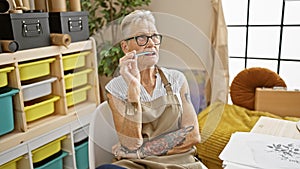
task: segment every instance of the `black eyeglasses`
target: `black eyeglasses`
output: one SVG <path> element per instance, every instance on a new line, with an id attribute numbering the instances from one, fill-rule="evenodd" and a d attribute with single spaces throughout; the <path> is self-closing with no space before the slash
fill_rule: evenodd
<path id="1" fill-rule="evenodd" d="M 130 39 L 135 39 L 138 46 L 145 46 L 148 42 L 149 38 L 151 38 L 155 45 L 157 45 L 161 44 L 162 39 L 162 35 L 158 34 L 154 34 L 150 36 L 144 35 L 135 36 L 130 38 L 125 39 L 125 41 L 132 40 Z"/>

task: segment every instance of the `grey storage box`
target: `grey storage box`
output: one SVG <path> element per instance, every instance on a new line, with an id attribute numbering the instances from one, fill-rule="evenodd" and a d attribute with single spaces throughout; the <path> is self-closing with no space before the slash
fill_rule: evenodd
<path id="1" fill-rule="evenodd" d="M 0 40 L 15 40 L 18 44 L 18 50 L 29 49 L 38 47 L 49 46 L 50 44 L 50 34 L 48 17 L 49 17 L 48 13 L 44 12 L 39 13 L 12 13 L 0 14 L 0 23 L 2 24 L 0 27 Z"/>
<path id="2" fill-rule="evenodd" d="M 72 42 L 81 41 L 87 40 L 89 37 L 88 16 L 88 12 L 84 11 L 82 12 L 50 12 L 49 15 L 50 32 L 53 33 L 69 34 L 71 36 L 71 40 Z"/>

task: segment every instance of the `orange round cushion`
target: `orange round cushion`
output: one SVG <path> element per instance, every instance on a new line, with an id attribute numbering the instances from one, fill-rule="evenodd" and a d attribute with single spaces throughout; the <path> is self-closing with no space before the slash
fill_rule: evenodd
<path id="1" fill-rule="evenodd" d="M 233 104 L 244 107 L 251 110 L 254 110 L 255 92 L 257 87 L 261 87 L 272 88 L 276 86 L 281 87 L 286 87 L 286 85 L 283 79 L 276 73 L 268 69 L 264 68 L 256 67 L 252 67 L 254 68 L 249 68 L 244 70 L 237 74 L 235 78 L 233 80 L 230 87 L 230 94 Z"/>

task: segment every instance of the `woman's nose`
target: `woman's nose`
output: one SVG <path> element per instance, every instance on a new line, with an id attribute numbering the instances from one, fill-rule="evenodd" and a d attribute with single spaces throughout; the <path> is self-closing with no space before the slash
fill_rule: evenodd
<path id="1" fill-rule="evenodd" d="M 154 46 L 155 44 L 152 39 L 153 38 L 149 38 L 148 41 L 147 46 Z"/>

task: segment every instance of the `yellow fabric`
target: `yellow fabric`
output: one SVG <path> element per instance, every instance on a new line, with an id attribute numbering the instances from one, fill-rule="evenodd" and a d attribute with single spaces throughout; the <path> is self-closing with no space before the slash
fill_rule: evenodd
<path id="1" fill-rule="evenodd" d="M 231 134 L 237 131 L 249 132 L 261 116 L 266 116 L 275 118 L 284 119 L 295 121 L 299 120 L 299 118 L 289 117 L 282 118 L 276 115 L 267 112 L 253 111 L 236 105 L 232 105 L 221 103 L 214 103 L 201 112 L 198 116 L 199 128 L 201 135 L 202 139 L 201 143 L 197 145 L 198 156 L 203 159 L 203 163 L 207 166 L 214 164 L 214 165 L 221 169 L 222 162 L 218 157 L 229 140 L 231 136 Z"/>

